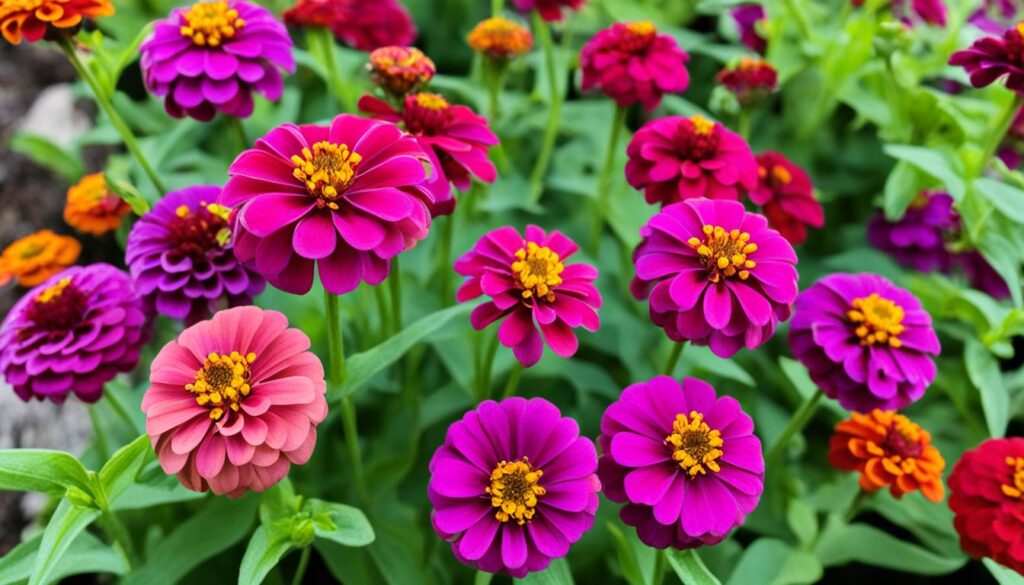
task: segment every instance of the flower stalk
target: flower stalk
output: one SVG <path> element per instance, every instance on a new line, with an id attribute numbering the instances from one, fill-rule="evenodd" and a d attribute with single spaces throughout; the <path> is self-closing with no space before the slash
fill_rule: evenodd
<path id="1" fill-rule="evenodd" d="M 780 435 L 768 452 L 765 458 L 765 469 L 773 469 L 793 436 L 804 428 L 812 417 L 823 395 L 822 389 L 817 389 L 811 396 L 806 399 L 797 411 L 793 415 Z"/>
<path id="2" fill-rule="evenodd" d="M 326 312 L 329 361 L 328 376 L 334 391 L 341 393 L 342 418 L 346 445 L 351 463 L 357 496 L 364 503 L 367 498 L 363 473 L 363 466 L 358 433 L 356 411 L 351 398 L 342 386 L 347 373 L 346 369 L 339 302 L 337 296 L 325 291 L 324 295 Z"/>
<path id="3" fill-rule="evenodd" d="M 548 121 L 542 141 L 542 145 L 530 178 L 531 189 L 530 202 L 535 204 L 539 201 L 543 191 L 543 183 L 554 149 L 560 124 L 562 103 L 564 98 L 560 85 L 551 30 L 548 24 L 535 10 L 531 15 L 533 28 L 540 41 L 542 49 L 550 94 L 549 115 Z"/>
<path id="4" fill-rule="evenodd" d="M 610 187 L 612 174 L 620 139 L 621 131 L 624 125 L 628 109 L 616 104 L 604 159 L 597 186 L 594 228 L 592 235 L 592 246 L 596 253 L 600 248 L 600 241 L 605 223 L 610 211 L 611 199 Z"/>

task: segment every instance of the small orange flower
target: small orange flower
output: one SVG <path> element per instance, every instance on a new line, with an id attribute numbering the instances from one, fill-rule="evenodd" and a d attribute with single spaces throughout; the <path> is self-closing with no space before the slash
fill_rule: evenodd
<path id="1" fill-rule="evenodd" d="M 0 255 L 0 285 L 5 284 L 15 277 L 20 285 L 28 287 L 37 285 L 74 263 L 78 258 L 81 251 L 81 245 L 77 240 L 71 237 L 59 235 L 49 230 L 42 230 L 17 240 L 6 248 Z"/>
<path id="2" fill-rule="evenodd" d="M 130 206 L 115 194 L 109 191 L 102 172 L 83 177 L 80 182 L 68 189 L 64 215 L 65 221 L 80 232 L 99 236 L 118 228 L 124 215 L 131 211 Z"/>
<path id="3" fill-rule="evenodd" d="M 373 82 L 392 95 L 401 97 L 429 83 L 436 71 L 435 66 L 431 59 L 418 49 L 414 47 L 387 46 L 376 49 L 370 53 L 368 66 Z"/>
<path id="4" fill-rule="evenodd" d="M 485 20 L 476 25 L 467 38 L 469 46 L 475 51 L 497 59 L 513 59 L 529 51 L 533 45 L 533 37 L 528 29 L 515 21 L 499 17 L 494 17 Z"/>
<path id="5" fill-rule="evenodd" d="M 114 15 L 115 9 L 109 0 L 0 0 L 0 32 L 7 41 L 15 45 L 20 44 L 23 38 L 31 42 L 40 41 L 51 29 L 68 29 L 78 26 L 85 17 L 93 18 Z"/>
<path id="6" fill-rule="evenodd" d="M 938 450 L 931 444 L 931 435 L 905 416 L 895 412 L 876 409 L 869 413 L 852 413 L 851 418 L 836 424 L 836 433 L 830 440 L 829 461 L 836 469 L 861 472 L 860 485 L 865 491 L 872 492 L 888 487 L 895 498 L 900 498 L 905 494 L 919 489 L 928 500 L 939 502 L 944 496 L 942 473 L 945 462 Z"/>

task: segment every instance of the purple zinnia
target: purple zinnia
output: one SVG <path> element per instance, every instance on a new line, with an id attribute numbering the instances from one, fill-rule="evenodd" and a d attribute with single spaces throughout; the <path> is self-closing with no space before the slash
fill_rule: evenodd
<path id="1" fill-rule="evenodd" d="M 949 58 L 949 64 L 964 67 L 969 75 L 972 86 L 978 88 L 987 86 L 1003 76 L 1007 76 L 1006 87 L 1020 94 L 1024 94 L 1024 21 L 1004 31 L 1002 37 L 990 36 L 977 40 L 967 49 L 956 52 Z"/>
<path id="2" fill-rule="evenodd" d="M 766 18 L 766 13 L 762 5 L 758 4 L 744 4 L 735 8 L 731 11 L 731 15 L 735 22 L 740 35 L 740 40 L 742 44 L 751 50 L 761 54 L 765 54 L 767 42 L 760 34 L 757 29 L 758 23 L 762 21 Z"/>
<path id="3" fill-rule="evenodd" d="M 669 376 L 658 376 L 647 382 L 632 384 L 604 413 L 601 423 L 599 475 L 606 495 L 612 501 L 626 503 L 619 515 L 626 524 L 636 527 L 640 540 L 652 547 L 685 549 L 719 543 L 756 508 L 763 490 L 764 464 L 760 441 L 754 434 L 754 423 L 735 399 L 728 396 L 718 397 L 710 384 L 695 378 L 687 378 L 681 383 Z"/>
<path id="4" fill-rule="evenodd" d="M 1001 275 L 991 265 L 980 252 L 973 250 L 960 253 L 954 256 L 953 262 L 961 268 L 972 288 L 983 292 L 996 299 L 1006 299 L 1011 297 L 1010 289 Z"/>
<path id="5" fill-rule="evenodd" d="M 141 65 L 147 87 L 157 96 L 165 97 L 165 108 L 169 115 L 178 118 L 188 116 L 201 121 L 210 121 L 217 112 L 240 118 L 248 117 L 254 109 L 252 93 L 256 91 L 272 102 L 279 99 L 284 89 L 280 69 L 293 73 L 296 65 L 291 52 L 292 42 L 285 27 L 266 8 L 240 0 L 198 2 L 189 8 L 175 8 L 167 19 L 157 22 L 153 33 L 141 46 Z"/>
<path id="6" fill-rule="evenodd" d="M 127 274 L 108 264 L 93 264 L 85 267 L 71 267 L 51 277 L 25 294 L 8 313 L 0 327 L 0 371 L 21 399 L 28 401 L 33 398 L 61 403 L 72 393 L 85 402 L 96 402 L 102 395 L 103 385 L 119 373 L 133 370 L 138 362 L 141 347 L 148 339 L 148 325 L 142 305 Z"/>
<path id="7" fill-rule="evenodd" d="M 790 331 L 789 342 L 795 357 L 807 367 L 812 378 L 827 396 L 838 400 L 844 408 L 864 413 L 873 409 L 900 410 L 921 398 L 937 372 L 932 358 L 940 353 L 940 343 L 932 327 L 931 317 L 911 293 L 874 274 L 832 274 L 820 280 L 798 296 Z"/>
<path id="8" fill-rule="evenodd" d="M 190 324 L 206 318 L 219 309 L 249 304 L 265 288 L 265 281 L 253 268 L 242 263 L 235 257 L 231 244 L 230 209 L 215 203 L 222 189 L 216 186 L 196 186 L 169 193 L 134 225 L 127 239 L 126 260 L 137 290 L 149 309 Z"/>
<path id="9" fill-rule="evenodd" d="M 666 206 L 641 229 L 643 240 L 632 256 L 637 270 L 630 288 L 637 299 L 649 299 L 651 319 L 674 341 L 681 342 L 688 340 L 698 345 L 707 345 L 719 357 L 730 357 L 742 347 L 753 349 L 764 343 L 773 335 L 777 323 L 789 318 L 790 306 L 797 294 L 797 257 L 791 244 L 775 230 L 769 228 L 764 216 L 746 212 L 742 204 L 732 201 L 690 199 L 680 203 Z"/>
<path id="10" fill-rule="evenodd" d="M 902 218 L 894 222 L 887 220 L 881 211 L 876 211 L 868 224 L 867 235 L 869 242 L 875 247 L 890 254 L 901 264 L 922 272 L 947 271 L 950 267 L 951 255 L 947 248 L 947 238 L 960 227 L 959 216 L 953 208 L 953 199 L 945 192 L 922 191 L 911 204 Z"/>
<path id="11" fill-rule="evenodd" d="M 451 543 L 453 553 L 460 562 L 490 573 L 504 572 L 520 579 L 528 573 L 545 569 L 553 558 L 563 557 L 572 545 L 592 526 L 599 503 L 596 453 L 592 441 L 580 436 L 576 421 L 562 415 L 556 406 L 544 399 L 509 398 L 500 402 L 486 401 L 449 427 L 444 443 L 435 453 L 430 463 L 429 498 L 434 507 L 432 522 L 437 535 Z"/>

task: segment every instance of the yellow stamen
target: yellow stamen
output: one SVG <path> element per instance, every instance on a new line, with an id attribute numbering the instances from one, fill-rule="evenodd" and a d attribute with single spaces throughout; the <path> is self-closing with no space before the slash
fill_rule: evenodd
<path id="1" fill-rule="evenodd" d="M 887 345 L 894 348 L 900 348 L 902 344 L 898 337 L 906 328 L 901 324 L 905 314 L 903 308 L 892 301 L 881 296 L 877 293 L 873 293 L 867 297 L 859 297 L 852 300 L 850 309 L 847 313 L 847 317 L 855 326 L 854 332 L 861 340 L 861 345 Z"/>
<path id="2" fill-rule="evenodd" d="M 638 36 L 648 36 L 656 33 L 656 28 L 652 21 L 646 20 L 631 22 L 626 24 L 627 30 L 631 33 Z"/>
<path id="3" fill-rule="evenodd" d="M 533 468 L 526 457 L 511 462 L 505 461 L 499 462 L 491 474 L 489 487 L 485 488 L 485 493 L 490 496 L 492 507 L 497 508 L 495 516 L 501 522 L 515 521 L 519 525 L 523 525 L 534 517 L 539 498 L 546 494 L 546 489 L 538 484 L 543 474 L 542 470 Z"/>
<path id="4" fill-rule="evenodd" d="M 708 469 L 717 473 L 720 469 L 718 461 L 723 455 L 722 449 L 724 441 L 719 430 L 710 428 L 703 420 L 703 414 L 691 410 L 688 418 L 684 413 L 677 414 L 673 423 L 673 433 L 667 436 L 663 442 L 673 450 L 673 460 L 692 478 L 698 475 L 705 475 Z"/>
<path id="5" fill-rule="evenodd" d="M 1001 490 L 1006 496 L 1016 499 L 1024 499 L 1024 457 L 1007 457 L 1005 461 L 1012 471 L 1012 476 L 1008 484 L 1001 485 Z"/>
<path id="6" fill-rule="evenodd" d="M 690 117 L 690 120 L 693 126 L 693 131 L 695 134 L 705 136 L 710 135 L 714 130 L 716 123 L 701 115 L 698 114 Z"/>
<path id="7" fill-rule="evenodd" d="M 564 270 L 564 266 L 560 261 L 558 254 L 547 247 L 542 247 L 533 242 L 528 242 L 526 248 L 519 249 L 515 255 L 516 260 L 512 263 L 511 268 L 522 289 L 522 295 L 523 299 L 542 298 L 552 302 L 555 298 L 554 289 L 563 282 L 560 275 Z"/>
<path id="8" fill-rule="evenodd" d="M 418 106 L 427 109 L 437 111 L 447 109 L 450 105 L 448 101 L 441 95 L 434 93 L 425 93 L 416 94 L 416 102 Z"/>
<path id="9" fill-rule="evenodd" d="M 304 184 L 311 195 L 318 198 L 318 205 L 337 210 L 339 206 L 335 201 L 353 180 L 357 165 L 362 161 L 362 156 L 350 150 L 347 145 L 322 141 L 313 145 L 312 149 L 304 148 L 300 155 L 293 155 L 291 160 L 295 167 L 292 175 Z"/>
<path id="10" fill-rule="evenodd" d="M 727 231 L 722 227 L 708 224 L 703 227 L 704 240 L 693 236 L 687 242 L 690 247 L 696 250 L 701 262 L 705 265 L 710 282 L 719 283 L 723 275 L 727 277 L 737 276 L 742 280 L 749 278 L 749 270 L 756 267 L 756 262 L 748 258 L 759 249 L 755 243 L 750 242 L 750 234 L 746 232 L 741 232 L 737 229 Z"/>
<path id="11" fill-rule="evenodd" d="M 214 420 L 220 420 L 228 410 L 239 412 L 241 400 L 251 393 L 250 379 L 251 375 L 250 367 L 256 358 L 255 353 L 249 353 L 243 356 L 237 350 L 227 354 L 209 353 L 203 367 L 195 373 L 195 381 L 185 386 L 186 390 L 196 395 L 196 404 L 210 408 L 209 417 Z"/>
<path id="12" fill-rule="evenodd" d="M 63 277 L 55 284 L 45 289 L 35 297 L 35 303 L 46 304 L 60 298 L 66 288 L 70 285 L 72 281 L 71 277 Z"/>
<path id="13" fill-rule="evenodd" d="M 245 21 L 239 17 L 238 11 L 229 7 L 227 1 L 214 1 L 210 2 L 198 2 L 182 15 L 187 24 L 180 27 L 180 32 L 182 36 L 190 37 L 195 45 L 217 47 L 225 41 L 234 37 L 238 30 L 245 26 Z"/>
<path id="14" fill-rule="evenodd" d="M 788 169 L 783 166 L 779 165 L 775 165 L 772 169 L 772 174 L 775 180 L 779 183 L 785 185 L 789 184 L 792 180 L 792 176 Z"/>

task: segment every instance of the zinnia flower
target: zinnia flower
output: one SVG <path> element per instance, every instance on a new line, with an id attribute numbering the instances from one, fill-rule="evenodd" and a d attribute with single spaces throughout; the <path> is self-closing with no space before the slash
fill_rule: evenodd
<path id="1" fill-rule="evenodd" d="M 316 427 L 327 415 L 325 374 L 320 360 L 310 350 L 310 340 L 301 330 L 289 328 L 285 315 L 251 306 L 230 309 L 216 313 L 212 319 L 191 326 L 162 348 L 151 365 L 150 386 L 143 397 L 142 409 L 146 414 L 146 429 L 162 469 L 169 474 L 176 474 L 183 486 L 194 491 L 210 490 L 236 499 L 250 489 L 260 493 L 286 476 L 292 464 L 303 465 L 313 453 L 317 437 Z"/>
<path id="2" fill-rule="evenodd" d="M 593 442 L 579 435 L 578 425 L 572 418 L 562 417 L 557 407 L 542 398 L 527 400 L 514 397 L 499 402 L 485 401 L 449 427 L 445 440 L 431 459 L 428 495 L 433 507 L 432 522 L 436 533 L 451 544 L 453 554 L 460 562 L 489 573 L 506 573 L 518 578 L 546 568 L 553 559 L 565 556 L 571 546 L 592 526 L 599 503 L 598 494 L 600 484 L 596 475 L 597 459 Z"/>
<path id="3" fill-rule="evenodd" d="M 942 477 L 945 462 L 938 450 L 931 444 L 931 435 L 905 416 L 892 411 L 875 409 L 868 413 L 852 413 L 850 418 L 837 424 L 830 440 L 829 462 L 839 470 L 860 472 L 860 488 L 871 493 L 888 487 L 892 496 L 898 499 L 908 493 L 919 490 L 929 501 L 940 502 L 944 496 Z"/>
<path id="4" fill-rule="evenodd" d="M 741 43 L 754 52 L 764 54 L 766 50 L 767 42 L 760 34 L 757 29 L 758 23 L 766 19 L 765 9 L 759 4 L 745 4 L 732 9 L 731 14 L 739 32 Z"/>
<path id="5" fill-rule="evenodd" d="M 807 239 L 807 225 L 821 229 L 824 224 L 824 210 L 815 197 L 811 179 L 805 171 L 781 154 L 773 151 L 765 151 L 756 157 L 759 181 L 756 187 L 749 192 L 750 200 L 761 206 L 770 226 L 779 231 L 793 246 L 801 243 Z"/>
<path id="6" fill-rule="evenodd" d="M 511 60 L 530 51 L 533 45 L 533 36 L 526 27 L 512 20 L 501 17 L 494 17 L 483 20 L 472 29 L 467 38 L 468 45 L 475 51 L 496 60 L 503 61 Z"/>
<path id="7" fill-rule="evenodd" d="M 373 82 L 390 95 L 399 98 L 429 83 L 436 71 L 433 61 L 421 51 L 414 47 L 387 46 L 376 49 L 370 53 L 368 66 Z"/>
<path id="8" fill-rule="evenodd" d="M 743 57 L 734 67 L 724 69 L 717 74 L 716 80 L 734 95 L 741 106 L 748 106 L 761 102 L 777 90 L 777 70 L 765 60 Z"/>
<path id="9" fill-rule="evenodd" d="M 283 13 L 284 21 L 290 25 L 324 27 L 329 28 L 339 41 L 358 50 L 369 52 L 385 46 L 409 46 L 415 42 L 418 32 L 410 14 L 398 0 L 298 0 L 294 7 Z"/>
<path id="10" fill-rule="evenodd" d="M 953 208 L 953 198 L 944 192 L 922 191 L 914 200 L 901 219 L 893 222 L 887 220 L 880 210 L 875 212 L 868 224 L 867 235 L 869 242 L 875 247 L 891 255 L 899 263 L 922 272 L 948 271 L 951 265 L 952 256 L 947 247 L 947 242 L 960 228 L 960 217 Z"/>
<path id="11" fill-rule="evenodd" d="M 563 17 L 562 9 L 580 10 L 587 0 L 513 0 L 513 4 L 518 11 L 527 12 L 536 9 L 541 18 L 548 22 L 554 22 L 561 21 Z"/>
<path id="12" fill-rule="evenodd" d="M 648 203 L 665 205 L 691 198 L 727 199 L 736 200 L 742 190 L 753 190 L 758 184 L 758 165 L 750 148 L 742 137 L 700 115 L 689 117 L 670 116 L 649 122 L 634 135 L 627 149 L 626 177 L 632 187 L 643 190 Z"/>
<path id="13" fill-rule="evenodd" d="M 795 357 L 807 367 L 811 377 L 827 396 L 837 399 L 844 408 L 866 413 L 872 409 L 899 410 L 920 399 L 937 373 L 932 357 L 940 353 L 940 345 L 931 323 L 931 318 L 911 293 L 874 274 L 832 274 L 820 280 L 797 297 L 795 314 L 790 327 L 789 342 Z"/>
<path id="14" fill-rule="evenodd" d="M 791 245 L 774 230 L 769 228 L 763 216 L 746 212 L 739 202 L 699 199 L 666 206 L 640 230 L 643 240 L 632 256 L 637 270 L 630 289 L 638 300 L 648 299 L 651 320 L 676 342 L 690 341 L 698 345 L 707 345 L 717 356 L 729 358 L 742 347 L 753 349 L 768 341 L 774 333 L 776 324 L 789 318 L 790 306 L 797 294 L 797 257 Z"/>
<path id="15" fill-rule="evenodd" d="M 417 141 L 429 158 L 434 172 L 426 186 L 432 192 L 433 202 L 430 207 L 432 215 L 446 215 L 453 211 L 456 203 L 451 192 L 452 183 L 461 191 L 469 190 L 473 176 L 485 183 L 492 183 L 498 178 L 495 166 L 488 157 L 489 148 L 500 141 L 488 126 L 487 119 L 476 114 L 467 106 L 450 104 L 442 95 L 426 92 L 407 95 L 404 100 L 404 108 L 399 112 L 386 102 L 371 96 L 363 96 L 359 102 L 359 108 L 374 118 L 400 124 Z"/>
<path id="16" fill-rule="evenodd" d="M 1006 299 L 1011 297 L 1010 290 L 1003 278 L 979 252 L 973 250 L 956 254 L 953 258 L 953 262 L 963 270 L 971 287 L 997 299 Z"/>
<path id="17" fill-rule="evenodd" d="M 49 230 L 44 229 L 21 238 L 9 245 L 0 255 L 0 286 L 15 278 L 19 285 L 28 287 L 37 285 L 76 262 L 81 251 L 81 244 L 72 237 L 59 235 Z"/>
<path id="18" fill-rule="evenodd" d="M 416 141 L 394 125 L 341 114 L 328 126 L 285 124 L 274 129 L 238 157 L 227 170 L 230 176 L 218 203 L 234 209 L 237 215 L 234 231 L 235 254 L 242 263 L 255 263 L 257 271 L 276 287 L 294 294 L 304 294 L 312 288 L 314 265 L 318 263 L 320 278 L 326 290 L 339 295 L 355 289 L 362 280 L 377 285 L 387 277 L 391 258 L 412 247 L 428 233 L 431 220 L 427 205 L 434 202 L 425 185 L 427 157 Z"/>
<path id="19" fill-rule="evenodd" d="M 216 203 L 221 190 L 218 186 L 196 186 L 168 193 L 156 206 L 135 224 L 127 239 L 126 260 L 138 291 L 150 310 L 193 324 L 222 308 L 249 304 L 265 288 L 265 281 L 253 268 L 242 263 L 235 257 L 231 243 L 230 210 Z"/>
<path id="20" fill-rule="evenodd" d="M 24 39 L 30 42 L 37 42 L 49 33 L 53 34 L 78 27 L 85 18 L 94 18 L 113 15 L 115 10 L 110 0 L 4 0 L 0 5 L 0 31 L 5 39 L 16 46 Z M 69 30 L 68 34 L 73 34 L 75 30 Z"/>
<path id="21" fill-rule="evenodd" d="M 294 72 L 296 65 L 291 52 L 292 42 L 284 28 L 266 8 L 241 0 L 198 1 L 189 8 L 175 8 L 167 19 L 157 22 L 153 33 L 141 46 L 141 65 L 147 87 L 157 96 L 164 97 L 166 113 L 176 118 L 187 116 L 202 121 L 209 121 L 218 113 L 241 118 L 249 117 L 254 109 L 253 92 L 259 93 L 272 102 L 278 100 L 283 93 L 283 82 L 280 70 Z"/>
<path id="22" fill-rule="evenodd" d="M 673 37 L 666 34 L 659 34 L 650 20 L 629 23 L 616 23 L 594 35 L 582 48 L 580 56 L 582 75 L 581 89 L 585 91 L 596 87 L 613 99 L 620 107 L 627 107 L 640 102 L 649 111 L 657 107 L 665 93 L 680 93 L 686 90 L 689 84 L 689 75 L 685 66 L 690 56 L 679 47 Z"/>
<path id="23" fill-rule="evenodd" d="M 912 12 L 919 18 L 926 23 L 936 26 L 945 27 L 947 20 L 947 9 L 942 0 L 910 0 Z M 904 4 L 905 0 L 900 0 L 894 3 L 894 9 L 897 13 L 901 13 L 905 14 L 906 10 Z M 908 16 L 903 16 L 904 20 L 909 20 Z"/>
<path id="24" fill-rule="evenodd" d="M 969 17 L 968 22 L 989 34 L 1000 34 L 1009 25 L 1019 20 L 1017 16 L 1020 8 L 1015 0 L 984 0 L 974 13 Z"/>
<path id="25" fill-rule="evenodd" d="M 948 480 L 950 491 L 949 505 L 954 513 L 954 526 L 960 537 L 960 544 L 964 551 L 976 558 L 988 557 L 1024 576 L 1024 437 L 987 439 L 975 449 L 967 451 L 956 464 Z"/>
<path id="26" fill-rule="evenodd" d="M 80 232 L 99 236 L 119 228 L 123 217 L 132 211 L 130 206 L 118 196 L 108 189 L 103 173 L 96 173 L 85 176 L 68 190 L 64 211 L 65 222 Z"/>
<path id="27" fill-rule="evenodd" d="M 107 264 L 94 264 L 83 267 L 72 267 L 51 277 L 25 294 L 6 316 L 0 329 L 0 373 L 24 402 L 34 398 L 61 403 L 73 392 L 80 400 L 91 403 L 100 400 L 104 384 L 119 373 L 132 371 L 138 363 L 141 348 L 148 339 L 148 324 L 140 301 L 127 274 Z"/>
<path id="28" fill-rule="evenodd" d="M 605 412 L 601 422 L 599 474 L 605 495 L 612 501 L 626 504 L 619 513 L 623 522 L 636 528 L 641 541 L 652 547 L 685 549 L 719 543 L 755 509 L 763 491 L 764 463 L 760 441 L 754 434 L 754 423 L 735 399 L 728 396 L 718 398 L 712 385 L 695 378 L 687 378 L 681 383 L 669 376 L 659 376 L 648 381 L 630 385 Z"/>
<path id="29" fill-rule="evenodd" d="M 970 77 L 971 84 L 976 88 L 985 87 L 1006 75 L 1006 86 L 1019 94 L 1024 94 L 1024 21 L 1006 30 L 1001 37 L 989 36 L 976 41 L 967 49 L 953 53 L 949 60 L 949 64 L 964 67 Z"/>
<path id="30" fill-rule="evenodd" d="M 498 320 L 503 320 L 497 334 L 502 345 L 512 348 L 517 359 L 526 367 L 534 365 L 542 356 L 544 340 L 560 357 L 571 357 L 577 351 L 578 341 L 572 329 L 581 326 L 590 331 L 595 331 L 601 326 L 597 312 L 603 300 L 593 283 L 598 275 L 596 268 L 587 264 L 564 264 L 579 248 L 572 240 L 557 231 L 548 234 L 537 226 L 529 225 L 524 239 L 513 227 L 502 227 L 485 234 L 473 248 L 455 262 L 455 272 L 470 277 L 457 292 L 458 302 L 465 302 L 487 294 L 490 300 L 476 307 L 471 316 L 472 326 L 479 331 Z"/>

